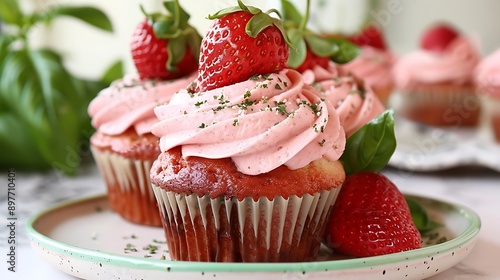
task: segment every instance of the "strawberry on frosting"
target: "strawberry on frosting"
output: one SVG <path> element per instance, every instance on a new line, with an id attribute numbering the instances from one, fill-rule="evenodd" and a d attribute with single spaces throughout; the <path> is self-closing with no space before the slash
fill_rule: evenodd
<path id="1" fill-rule="evenodd" d="M 424 34 L 423 40 L 429 42 L 421 44 L 426 47 L 400 58 L 394 67 L 393 74 L 396 86 L 400 89 L 409 89 L 422 84 L 434 84 L 449 83 L 457 85 L 465 85 L 473 82 L 473 73 L 474 69 L 481 59 L 476 43 L 464 35 L 450 36 L 446 37 L 452 41 L 436 40 Z M 432 28 L 429 32 L 434 33 L 436 28 Z M 437 44 L 441 46 L 432 45 Z"/>
<path id="2" fill-rule="evenodd" d="M 295 169 L 303 167 L 313 161 L 323 157 L 333 161 L 339 159 L 343 152 L 346 139 L 336 111 L 331 103 L 323 98 L 322 94 L 304 82 L 300 73 L 290 69 L 286 69 L 276 74 L 262 75 L 237 83 L 196 94 L 183 90 L 172 98 L 169 104 L 156 107 L 155 112 L 160 121 L 152 127 L 152 132 L 160 138 L 160 150 L 165 151 L 182 144 L 182 156 L 196 156 L 208 158 L 232 158 L 239 171 L 245 174 L 254 175 L 268 172 L 282 165 Z"/>

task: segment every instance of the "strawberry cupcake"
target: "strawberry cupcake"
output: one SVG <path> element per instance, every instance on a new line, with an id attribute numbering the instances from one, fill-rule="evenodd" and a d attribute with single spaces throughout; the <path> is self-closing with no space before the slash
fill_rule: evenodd
<path id="1" fill-rule="evenodd" d="M 95 99 L 89 105 L 88 112 L 92 119 L 92 124 L 96 129 L 90 140 L 92 153 L 106 184 L 109 204 L 120 215 L 127 220 L 139 224 L 155 226 L 161 226 L 161 222 L 158 212 L 157 204 L 150 186 L 149 173 L 152 163 L 160 153 L 158 146 L 158 138 L 150 133 L 150 126 L 157 121 L 153 109 L 157 105 L 168 102 L 174 93 L 188 86 L 195 79 L 193 75 L 173 81 L 140 80 L 136 75 L 130 75 L 114 82 L 108 88 L 101 91 Z"/>
<path id="2" fill-rule="evenodd" d="M 231 262 L 251 262 L 306 261 L 317 256 L 326 220 L 345 176 L 343 166 L 338 160 L 342 154 L 345 143 L 345 135 L 336 111 L 330 102 L 322 98 L 322 94 L 304 83 L 300 74 L 293 70 L 284 70 L 280 73 L 256 77 L 250 80 L 194 95 L 186 90 L 175 95 L 169 104 L 154 109 L 160 120 L 152 129 L 153 133 L 160 137 L 161 154 L 151 168 L 151 181 L 164 218 L 164 227 L 172 259 L 179 260 Z"/>
<path id="3" fill-rule="evenodd" d="M 380 30 L 373 26 L 369 26 L 359 34 L 350 39 L 352 42 L 361 47 L 361 52 L 355 59 L 341 66 L 343 71 L 352 74 L 362 80 L 370 87 L 386 107 L 394 87 L 392 72 L 393 67 L 396 61 L 396 57 L 388 49 L 382 34 Z"/>
<path id="4" fill-rule="evenodd" d="M 393 73 L 396 86 L 401 97 L 400 112 L 409 119 L 430 125 L 439 126 L 452 126 L 456 127 L 469 126 L 476 126 L 479 120 L 480 110 L 479 98 L 476 94 L 474 79 L 474 70 L 481 58 L 480 54 L 476 45 L 471 39 L 457 33 L 457 31 L 446 25 L 437 25 L 428 30 L 421 39 L 421 49 L 400 58 L 394 67 Z"/>
<path id="5" fill-rule="evenodd" d="M 500 143 L 500 51 L 499 49 L 482 60 L 475 70 L 475 78 L 479 94 L 482 101 L 483 115 L 484 116 L 483 120 L 485 125 L 489 131 L 493 131 L 494 138 L 497 143 Z"/>
<path id="6" fill-rule="evenodd" d="M 311 260 L 317 257 L 327 219 L 345 177 L 345 172 L 339 159 L 343 152 L 346 140 L 344 131 L 335 108 L 322 94 L 304 82 L 300 73 L 291 69 L 284 69 L 289 50 L 285 42 L 281 24 L 278 20 L 262 20 L 261 23 L 273 23 L 266 26 L 246 26 L 253 15 L 262 19 L 270 16 L 255 8 L 250 9 L 238 0 L 239 6 L 218 13 L 202 44 L 197 92 L 181 91 L 174 96 L 169 103 L 154 108 L 159 122 L 152 127 L 152 132 L 160 138 L 161 153 L 151 169 L 151 181 L 159 205 L 171 257 L 176 260 L 232 262 L 291 262 Z M 225 54 L 238 51 L 237 59 Z M 212 67 L 221 71 L 211 71 Z"/>
<path id="7" fill-rule="evenodd" d="M 168 58 L 170 44 L 176 40 L 194 40 L 174 36 L 167 40 L 159 39 L 159 34 L 153 32 L 152 24 L 157 21 L 156 14 L 138 25 L 132 40 L 132 55 L 139 74 L 130 74 L 119 80 L 115 81 L 107 88 L 101 91 L 89 105 L 88 110 L 92 125 L 96 130 L 90 140 L 92 153 L 106 184 L 109 204 L 123 218 L 131 222 L 143 225 L 161 226 L 161 220 L 156 200 L 152 191 L 149 175 L 152 163 L 160 153 L 158 145 L 158 137 L 152 134 L 150 128 L 157 120 L 153 110 L 156 105 L 168 103 L 174 93 L 191 85 L 196 78 L 197 59 L 191 54 L 197 53 L 184 45 L 185 50 L 181 60 Z M 186 23 L 186 33 L 195 36 L 195 30 Z M 165 18 L 185 17 L 177 14 L 173 8 L 170 16 Z M 178 44 L 173 44 L 176 49 Z"/>

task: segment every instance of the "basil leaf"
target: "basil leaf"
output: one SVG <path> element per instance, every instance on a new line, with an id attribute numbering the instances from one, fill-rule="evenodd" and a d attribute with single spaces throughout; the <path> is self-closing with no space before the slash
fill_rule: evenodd
<path id="1" fill-rule="evenodd" d="M 377 171 L 381 169 L 386 165 L 393 153 L 396 147 L 396 140 L 394 132 L 394 113 L 392 109 L 389 109 L 366 124 L 347 139 L 346 147 L 344 152 L 340 159 L 344 166 L 347 175 L 365 171 Z"/>
<path id="2" fill-rule="evenodd" d="M 20 27 L 23 25 L 23 13 L 20 8 L 18 1 L 19 0 L 4 0 L 0 1 L 0 21 L 2 21 L 6 23 L 16 25 Z"/>
<path id="3" fill-rule="evenodd" d="M 123 61 L 119 60 L 114 63 L 107 69 L 103 75 L 102 80 L 103 84 L 110 84 L 114 81 L 124 76 L 124 65 Z"/>
<path id="4" fill-rule="evenodd" d="M 87 6 L 80 6 L 76 7 L 72 6 L 56 6 L 51 12 L 53 17 L 60 16 L 69 16 L 83 21 L 88 24 L 100 29 L 111 32 L 113 29 L 112 24 L 108 17 L 103 12 L 96 8 Z"/>
<path id="5" fill-rule="evenodd" d="M 414 222 L 416 227 L 421 234 L 431 231 L 442 226 L 443 225 L 431 219 L 428 214 L 422 206 L 417 202 L 411 198 L 405 197 L 405 199 L 408 205 Z"/>

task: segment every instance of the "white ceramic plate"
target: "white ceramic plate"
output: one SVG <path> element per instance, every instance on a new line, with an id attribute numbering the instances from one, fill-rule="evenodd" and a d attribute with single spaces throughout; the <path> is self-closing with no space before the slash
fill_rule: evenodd
<path id="1" fill-rule="evenodd" d="M 414 171 L 435 171 L 462 166 L 480 166 L 489 168 L 500 172 L 500 144 L 494 142 L 490 131 L 483 128 L 459 128 L 455 127 L 445 128 L 440 128 L 423 125 L 407 120 L 402 117 L 396 117 L 395 124 L 395 131 L 397 142 L 397 147 L 389 162 L 389 165 L 398 168 Z"/>
<path id="2" fill-rule="evenodd" d="M 339 280 L 354 279 L 358 280 L 397 279 L 423 279 L 439 273 L 455 265 L 468 255 L 475 245 L 475 240 L 480 228 L 480 218 L 468 208 L 431 199 L 415 196 L 410 196 L 423 205 L 434 219 L 443 223 L 443 227 L 424 238 L 424 248 L 412 251 L 376 257 L 351 259 L 333 255 L 324 247 L 319 259 L 311 262 L 295 263 L 207 263 L 170 261 L 163 231 L 159 228 L 140 226 L 126 222 L 109 209 L 106 196 L 102 195 L 67 202 L 50 208 L 35 216 L 28 222 L 27 231 L 33 249 L 54 266 L 62 271 L 74 276 L 85 279 L 202 279 L 207 277 L 221 279 L 291 279 L 335 279 Z"/>

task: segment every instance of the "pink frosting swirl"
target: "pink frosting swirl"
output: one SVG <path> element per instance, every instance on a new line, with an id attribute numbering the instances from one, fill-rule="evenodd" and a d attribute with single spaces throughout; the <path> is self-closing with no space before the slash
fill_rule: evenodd
<path id="1" fill-rule="evenodd" d="M 331 63 L 327 69 L 317 66 L 312 70 L 306 70 L 303 74 L 304 80 L 307 84 L 311 84 L 321 91 L 324 95 L 336 108 L 340 118 L 340 121 L 345 130 L 347 136 L 350 136 L 365 124 L 384 111 L 385 107 L 368 85 L 363 88 L 359 87 L 358 83 L 354 77 L 349 75 L 343 75 L 340 71 L 339 67 Z"/>
<path id="2" fill-rule="evenodd" d="M 420 50 L 407 55 L 399 59 L 394 68 L 393 75 L 397 89 L 410 89 L 417 85 L 428 84 L 451 83 L 458 85 L 462 85 L 467 84 L 473 81 L 473 71 L 480 60 L 481 56 L 476 46 L 472 41 L 465 37 L 461 36 L 452 41 L 442 53 Z"/>
<path id="3" fill-rule="evenodd" d="M 355 59 L 341 67 L 344 72 L 350 73 L 364 80 L 366 84 L 370 85 L 373 88 L 392 88 L 393 84 L 392 72 L 392 68 L 396 60 L 396 58 L 390 52 L 370 47 L 362 47 L 362 52 Z"/>
<path id="4" fill-rule="evenodd" d="M 479 64 L 475 70 L 475 80 L 479 88 L 483 90 L 485 94 L 488 94 L 492 97 L 500 99 L 500 49 L 499 49 L 483 59 Z"/>
<path id="5" fill-rule="evenodd" d="M 301 168 L 322 157 L 333 161 L 339 159 L 345 147 L 345 134 L 336 111 L 331 103 L 324 99 L 318 91 L 304 83 L 301 75 L 294 70 L 286 69 L 277 74 L 271 74 L 198 94 L 192 94 L 185 90 L 181 91 L 174 96 L 168 105 L 162 105 L 155 108 L 155 112 L 160 121 L 152 127 L 152 132 L 160 138 L 160 150 L 165 151 L 181 144 L 183 156 L 197 156 L 207 158 L 231 158 L 240 172 L 250 175 L 256 175 L 268 172 L 284 164 L 292 170 Z"/>
<path id="6" fill-rule="evenodd" d="M 108 135 L 118 135 L 133 127 L 139 135 L 149 133 L 151 125 L 158 122 L 153 110 L 157 105 L 169 102 L 174 93 L 189 86 L 196 78 L 196 73 L 187 77 L 170 81 L 162 81 L 152 80 L 140 81 L 137 75 L 127 75 L 122 79 L 115 81 L 107 88 L 102 90 L 91 102 L 88 108 L 88 112 L 92 119 L 92 125 L 99 131 Z"/>

